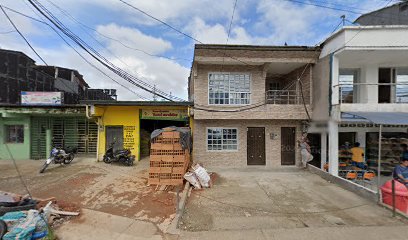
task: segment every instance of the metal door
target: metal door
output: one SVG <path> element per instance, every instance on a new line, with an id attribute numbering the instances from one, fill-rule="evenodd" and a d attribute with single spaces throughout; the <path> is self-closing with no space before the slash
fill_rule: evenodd
<path id="1" fill-rule="evenodd" d="M 296 128 L 292 127 L 282 127 L 281 130 L 281 165 L 295 165 L 296 157 L 295 148 L 296 150 Z"/>
<path id="2" fill-rule="evenodd" d="M 263 127 L 248 127 L 247 130 L 247 165 L 265 165 L 266 161 L 265 152 L 265 128 Z"/>
<path id="3" fill-rule="evenodd" d="M 106 129 L 106 148 L 113 142 L 115 141 L 116 142 L 114 146 L 114 151 L 118 150 L 123 149 L 123 126 L 107 126 Z"/>
<path id="4" fill-rule="evenodd" d="M 46 153 L 46 129 L 49 128 L 49 122 L 47 118 L 37 117 L 33 117 L 31 121 L 31 158 L 34 159 L 43 159 L 47 157 L 51 153 Z"/>

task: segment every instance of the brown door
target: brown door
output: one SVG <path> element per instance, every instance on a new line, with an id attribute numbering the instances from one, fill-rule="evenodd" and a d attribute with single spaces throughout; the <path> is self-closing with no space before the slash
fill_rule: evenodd
<path id="1" fill-rule="evenodd" d="M 265 165 L 266 161 L 265 154 L 265 128 L 263 127 L 249 127 L 247 130 L 247 165 Z"/>
<path id="2" fill-rule="evenodd" d="M 296 145 L 295 147 L 296 142 L 295 137 L 296 139 L 296 128 L 292 127 L 282 127 L 281 130 L 281 165 L 295 165 L 296 153 L 295 154 Z"/>

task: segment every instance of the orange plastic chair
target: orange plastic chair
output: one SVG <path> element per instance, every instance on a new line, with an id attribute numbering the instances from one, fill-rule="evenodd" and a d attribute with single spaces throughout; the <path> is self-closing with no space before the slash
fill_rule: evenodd
<path id="1" fill-rule="evenodd" d="M 358 175 L 357 172 L 353 171 L 351 171 L 346 174 L 346 179 L 351 180 L 353 181 L 357 179 Z"/>
<path id="2" fill-rule="evenodd" d="M 371 171 L 368 171 L 364 173 L 363 178 L 364 180 L 368 180 L 369 181 L 373 180 L 376 176 L 375 172 Z"/>

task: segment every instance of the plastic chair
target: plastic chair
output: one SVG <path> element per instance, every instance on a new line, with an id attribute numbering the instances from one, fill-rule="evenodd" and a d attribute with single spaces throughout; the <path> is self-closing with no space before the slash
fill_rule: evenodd
<path id="1" fill-rule="evenodd" d="M 346 179 L 352 181 L 356 181 L 358 176 L 358 173 L 355 171 L 349 171 L 348 173 L 347 171 L 346 178 Z"/>

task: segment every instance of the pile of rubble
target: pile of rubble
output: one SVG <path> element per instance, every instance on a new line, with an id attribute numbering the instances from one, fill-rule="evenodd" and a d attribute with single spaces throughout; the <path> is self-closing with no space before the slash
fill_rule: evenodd
<path id="1" fill-rule="evenodd" d="M 59 202 L 54 198 L 43 199 L 37 198 L 30 198 L 28 195 L 26 196 L 10 193 L 0 191 L 0 239 L 8 240 L 9 239 L 40 239 L 49 236 L 52 234 L 50 230 L 60 225 L 71 218 L 80 214 L 79 208 L 63 202 Z"/>

